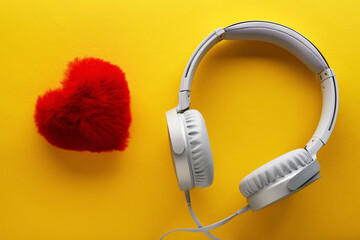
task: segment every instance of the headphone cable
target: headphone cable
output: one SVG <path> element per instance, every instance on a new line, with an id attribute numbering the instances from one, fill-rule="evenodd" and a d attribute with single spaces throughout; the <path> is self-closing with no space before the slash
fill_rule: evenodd
<path id="1" fill-rule="evenodd" d="M 185 192 L 185 196 L 188 208 L 189 211 L 194 221 L 199 228 L 202 228 L 203 226 L 195 214 L 192 208 L 191 203 L 190 193 L 187 189 Z M 210 239 L 215 240 L 221 240 L 217 238 L 209 232 L 208 231 L 204 231 L 204 234 L 210 238 Z"/>
<path id="2" fill-rule="evenodd" d="M 214 237 L 216 239 L 213 235 L 208 232 L 209 231 L 217 228 L 225 224 L 231 220 L 235 217 L 250 210 L 250 208 L 248 205 L 243 208 L 239 210 L 230 216 L 222 220 L 210 225 L 206 226 L 202 226 L 198 228 L 181 228 L 172 230 L 164 234 L 160 239 L 161 240 L 167 235 L 173 232 L 179 231 L 196 232 L 202 232 L 206 234 L 207 236 L 211 238 Z M 191 201 L 190 203 L 190 207 L 189 204 L 188 205 L 190 213 L 193 217 L 195 222 L 200 225 L 202 225 L 201 224 L 197 218 L 192 210 L 191 205 Z M 188 202 L 188 198 L 190 201 L 190 195 L 185 193 L 187 201 Z M 210 234 L 212 237 L 211 237 L 207 234 Z M 197 223 L 195 220 L 195 219 L 197 219 Z M 189 197 L 186 196 L 188 195 Z"/>

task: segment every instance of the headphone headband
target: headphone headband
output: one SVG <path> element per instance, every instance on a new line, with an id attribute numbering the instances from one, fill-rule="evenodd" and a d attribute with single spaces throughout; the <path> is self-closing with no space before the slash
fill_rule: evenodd
<path id="1" fill-rule="evenodd" d="M 190 99 L 192 80 L 198 65 L 207 52 L 215 45 L 222 40 L 253 40 L 262 41 L 274 44 L 287 50 L 294 55 L 306 65 L 311 70 L 318 75 L 319 80 L 322 87 L 323 103 L 321 118 L 315 133 L 305 148 L 311 155 L 315 155 L 320 148 L 326 143 L 333 129 L 336 119 L 338 108 L 338 94 L 337 83 L 334 71 L 330 69 L 325 59 L 316 47 L 307 39 L 299 33 L 285 26 L 271 22 L 257 21 L 251 21 L 233 24 L 224 29 L 219 28 L 206 37 L 197 48 L 191 57 L 186 67 L 182 78 L 179 95 L 179 103 L 177 107 L 177 112 L 182 112 L 186 110 L 190 107 Z"/>

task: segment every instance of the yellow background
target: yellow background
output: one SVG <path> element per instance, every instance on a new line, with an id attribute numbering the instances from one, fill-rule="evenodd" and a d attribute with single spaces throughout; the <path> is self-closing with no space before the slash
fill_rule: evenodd
<path id="1" fill-rule="evenodd" d="M 322 178 L 304 190 L 281 202 L 257 212 L 248 212 L 212 233 L 224 239 L 360 239 L 360 220 L 359 102 L 360 85 L 359 80 L 360 34 L 359 1 L 203 1 L 69 1 L 0 1 L 0 132 L 0 240 L 86 240 L 157 239 L 166 231 L 179 227 L 195 227 L 185 206 L 184 194 L 178 189 L 169 151 L 165 115 L 166 111 L 176 106 L 181 75 L 190 56 L 198 44 L 214 29 L 247 20 L 265 20 L 278 22 L 297 30 L 311 40 L 321 51 L 337 74 L 340 93 L 339 115 L 334 131 L 328 143 L 318 154 L 322 169 Z M 200 65 L 193 86 L 192 108 L 201 111 L 207 123 L 215 163 L 215 180 L 210 188 L 193 190 L 192 197 L 195 211 L 204 224 L 210 224 L 231 214 L 247 204 L 237 188 L 240 180 L 257 167 L 286 152 L 305 145 L 315 130 L 321 112 L 321 91 L 315 76 L 300 62 L 286 51 L 272 45 L 258 42 L 223 41 L 211 50 Z M 99 57 L 118 65 L 126 72 L 131 94 L 133 119 L 129 146 L 126 151 L 97 154 L 61 150 L 50 145 L 37 133 L 33 120 L 35 100 L 48 89 L 59 87 L 68 61 L 83 56 Z M 207 239 L 203 234 L 187 233 L 174 233 L 165 239 Z"/>

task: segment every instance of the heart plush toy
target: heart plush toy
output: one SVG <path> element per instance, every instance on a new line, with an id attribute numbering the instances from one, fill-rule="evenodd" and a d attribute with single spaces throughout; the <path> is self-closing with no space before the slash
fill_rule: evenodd
<path id="1" fill-rule="evenodd" d="M 127 146 L 127 142 L 131 120 L 130 105 L 130 97 L 128 85 L 123 71 L 117 66 L 103 60 L 94 58 L 86 58 L 82 59 L 76 59 L 68 64 L 68 68 L 65 74 L 65 78 L 62 82 L 62 87 L 54 90 L 50 90 L 43 95 L 38 97 L 34 117 L 38 131 L 49 143 L 60 148 L 71 150 L 99 152 L 117 150 L 124 150 Z"/>

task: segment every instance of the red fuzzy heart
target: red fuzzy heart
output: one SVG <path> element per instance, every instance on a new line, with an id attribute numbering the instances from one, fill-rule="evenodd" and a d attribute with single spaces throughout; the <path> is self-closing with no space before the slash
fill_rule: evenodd
<path id="1" fill-rule="evenodd" d="M 123 71 L 118 67 L 100 59 L 90 58 L 85 58 L 81 60 L 76 59 L 68 64 L 68 68 L 65 75 L 65 79 L 61 82 L 63 86 L 59 89 L 47 91 L 43 96 L 38 96 L 34 118 L 39 133 L 46 138 L 48 142 L 58 147 L 71 150 L 101 152 L 101 151 L 124 150 L 127 146 L 127 142 L 131 120 L 130 105 L 130 96 L 127 82 Z"/>

